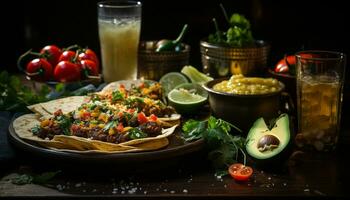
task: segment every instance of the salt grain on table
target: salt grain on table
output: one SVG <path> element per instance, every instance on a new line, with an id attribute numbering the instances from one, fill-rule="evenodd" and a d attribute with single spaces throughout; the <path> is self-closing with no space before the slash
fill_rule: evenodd
<path id="1" fill-rule="evenodd" d="M 183 193 L 188 193 L 188 190 L 187 189 L 183 189 Z"/>
<path id="2" fill-rule="evenodd" d="M 83 185 L 81 183 L 77 183 L 76 185 L 75 183 L 75 187 L 81 187 Z"/>
<path id="3" fill-rule="evenodd" d="M 55 187 L 60 191 L 64 190 L 63 189 L 62 185 L 59 184 Z"/>

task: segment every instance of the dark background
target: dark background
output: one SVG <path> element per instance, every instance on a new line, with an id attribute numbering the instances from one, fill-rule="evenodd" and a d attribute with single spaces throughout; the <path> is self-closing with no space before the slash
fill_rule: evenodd
<path id="1" fill-rule="evenodd" d="M 342 51 L 349 54 L 348 37 L 349 33 L 345 28 L 348 24 L 346 20 L 349 16 L 346 1 L 335 0 L 323 1 L 304 1 L 239 0 L 186 1 L 182 0 L 141 0 L 143 5 L 141 39 L 146 40 L 150 39 L 175 38 L 185 23 L 189 23 L 189 30 L 184 41 L 192 46 L 190 63 L 199 68 L 201 67 L 199 51 L 199 40 L 207 36 L 215 30 L 211 18 L 216 17 L 222 30 L 227 29 L 219 4 L 223 3 L 229 15 L 234 12 L 242 13 L 251 21 L 253 34 L 256 39 L 263 39 L 271 42 L 272 47 L 270 56 L 269 65 L 273 65 L 286 53 L 293 53 L 302 49 L 317 49 Z M 2 1 L 1 6 L 1 42 L 2 46 L 1 67 L 16 72 L 16 60 L 20 54 L 31 48 L 38 51 L 46 44 L 56 44 L 61 47 L 73 44 L 79 44 L 83 46 L 88 46 L 99 53 L 96 0 L 57 0 L 53 1 L 33 0 L 25 1 Z"/>
<path id="2" fill-rule="evenodd" d="M 191 52 L 190 63 L 196 67 L 201 68 L 199 49 L 199 40 L 215 31 L 211 19 L 216 17 L 222 30 L 227 29 L 219 4 L 222 2 L 230 16 L 234 11 L 244 15 L 251 21 L 254 38 L 270 41 L 272 47 L 268 66 L 272 66 L 287 53 L 292 53 L 304 49 L 316 49 L 342 51 L 349 55 L 349 31 L 345 29 L 349 24 L 346 19 L 349 19 L 349 10 L 346 1 L 335 0 L 321 1 L 314 0 L 310 1 L 302 0 L 287 1 L 257 0 L 214 0 L 210 1 L 158 0 L 141 0 L 143 4 L 141 40 L 161 39 L 166 38 L 172 39 L 176 37 L 185 23 L 190 26 L 184 41 L 191 45 Z M 55 44 L 61 47 L 77 44 L 90 47 L 99 54 L 99 45 L 97 23 L 97 10 L 96 6 L 97 0 L 58 0 L 54 1 L 32 0 L 25 1 L 2 1 L 0 13 L 1 29 L 1 69 L 5 69 L 11 72 L 19 72 L 16 67 L 16 61 L 19 55 L 31 48 L 36 51 L 48 44 Z M 344 96 L 344 101 L 349 102 L 350 78 L 346 77 Z M 343 111 L 350 110 L 345 102 Z"/>

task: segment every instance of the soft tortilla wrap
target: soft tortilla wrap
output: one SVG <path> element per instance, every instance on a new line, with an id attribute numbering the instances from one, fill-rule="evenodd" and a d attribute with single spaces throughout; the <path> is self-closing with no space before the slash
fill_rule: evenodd
<path id="1" fill-rule="evenodd" d="M 28 106 L 28 110 L 29 109 L 34 112 L 39 114 L 43 117 L 45 117 L 52 116 L 57 110 L 61 109 L 64 114 L 71 112 L 75 110 L 84 103 L 88 101 L 90 97 L 86 96 L 70 96 L 72 97 L 67 97 L 49 101 L 48 102 L 40 103 Z"/>
<path id="2" fill-rule="evenodd" d="M 41 123 L 35 114 L 27 114 L 21 116 L 14 120 L 13 125 L 15 131 L 18 136 L 22 139 L 33 142 L 45 147 L 63 150 L 63 151 L 70 150 L 77 150 L 77 152 L 116 152 L 114 153 L 144 151 L 155 150 L 167 146 L 169 142 L 167 138 L 169 136 L 175 131 L 177 125 L 166 129 L 162 129 L 162 134 L 155 137 L 153 137 L 131 140 L 123 143 L 117 144 L 110 143 L 97 140 L 73 136 L 59 135 L 54 136 L 53 140 L 48 140 L 40 138 L 36 136 L 31 132 L 31 128 Z"/>

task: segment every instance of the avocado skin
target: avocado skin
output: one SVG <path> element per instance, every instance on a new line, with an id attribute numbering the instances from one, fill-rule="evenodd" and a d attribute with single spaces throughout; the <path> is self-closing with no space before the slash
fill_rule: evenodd
<path id="1" fill-rule="evenodd" d="M 294 117 L 289 116 L 289 122 L 290 138 L 288 143 L 286 147 L 278 154 L 270 158 L 266 159 L 258 159 L 248 154 L 249 162 L 252 162 L 252 165 L 256 166 L 258 168 L 263 169 L 267 171 L 276 171 L 283 170 L 292 153 L 295 148 L 295 144 L 294 140 L 295 134 L 294 121 Z"/>

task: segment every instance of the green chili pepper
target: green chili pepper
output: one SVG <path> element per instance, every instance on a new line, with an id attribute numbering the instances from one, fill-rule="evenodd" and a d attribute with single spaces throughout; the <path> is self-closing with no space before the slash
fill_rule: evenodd
<path id="1" fill-rule="evenodd" d="M 187 29 L 188 25 L 186 24 L 185 24 L 181 32 L 177 38 L 176 40 L 161 40 L 157 43 L 155 52 L 170 51 L 181 51 L 181 48 L 179 48 L 179 45 L 181 45 L 181 43 L 184 37 L 184 35 Z"/>

